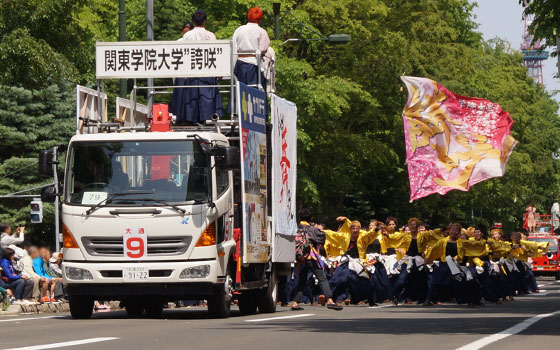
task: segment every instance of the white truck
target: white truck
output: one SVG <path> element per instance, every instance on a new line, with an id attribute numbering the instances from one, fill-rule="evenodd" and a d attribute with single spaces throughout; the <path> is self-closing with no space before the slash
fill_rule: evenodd
<path id="1" fill-rule="evenodd" d="M 295 136 L 287 155 L 285 133 L 279 132 L 278 127 L 285 129 L 288 117 L 282 115 L 282 124 L 269 124 L 267 98 L 259 83 L 256 88 L 238 83 L 232 71 L 236 56 L 231 41 L 209 42 L 129 42 L 97 44 L 97 66 L 98 90 L 88 98 L 78 98 L 76 131 L 66 148 L 65 172 L 62 185 L 43 188 L 42 200 L 48 202 L 60 198 L 63 251 L 63 277 L 69 298 L 71 314 L 75 318 L 90 318 L 95 300 L 120 300 L 129 315 L 158 315 L 167 301 L 206 299 L 212 317 L 228 317 L 233 298 L 237 298 L 240 313 L 275 312 L 278 276 L 288 273 L 295 254 Z M 133 97 L 138 89 L 136 79 L 162 77 L 219 77 L 232 83 L 218 86 L 231 96 L 234 115 L 231 120 L 214 119 L 201 125 L 185 127 L 175 126 L 165 104 L 153 104 L 145 123 L 108 122 L 104 106 L 106 99 L 102 92 L 102 78 L 134 78 Z M 145 65 L 119 70 L 121 56 L 128 53 L 127 62 L 134 62 L 133 52 L 146 53 L 137 57 L 156 57 L 155 70 Z M 52 176 L 53 151 L 42 151 L 39 158 L 39 172 L 45 176 Z M 152 86 L 149 91 L 153 94 L 169 90 L 172 86 Z M 184 61 L 158 62 L 159 57 L 179 59 L 180 52 Z M 294 113 L 291 128 L 288 132 L 296 133 Z M 139 110 L 134 97 L 132 114 Z M 286 168 L 287 156 L 292 163 Z M 283 161 L 272 161 L 282 155 Z M 289 227 L 279 232 L 276 227 Z"/>

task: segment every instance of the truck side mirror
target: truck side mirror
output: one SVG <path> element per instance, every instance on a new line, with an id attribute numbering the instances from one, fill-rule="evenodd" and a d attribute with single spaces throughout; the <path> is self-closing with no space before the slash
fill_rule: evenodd
<path id="1" fill-rule="evenodd" d="M 56 198 L 56 192 L 55 185 L 51 185 L 43 187 L 42 186 L 41 193 L 41 201 L 43 202 L 50 203 L 54 203 Z"/>
<path id="2" fill-rule="evenodd" d="M 39 171 L 39 175 L 43 177 L 49 177 L 53 176 L 52 162 L 53 154 L 51 150 L 43 150 L 39 152 L 39 165 L 38 167 Z"/>
<path id="3" fill-rule="evenodd" d="M 240 153 L 238 147 L 228 146 L 217 146 L 214 151 L 215 159 L 216 166 L 228 171 L 231 170 L 240 170 Z"/>

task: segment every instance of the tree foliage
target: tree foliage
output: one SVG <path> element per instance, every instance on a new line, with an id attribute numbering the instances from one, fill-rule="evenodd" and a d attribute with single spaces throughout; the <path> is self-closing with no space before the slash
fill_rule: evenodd
<path id="1" fill-rule="evenodd" d="M 556 104 L 544 89 L 529 79 L 520 54 L 502 40 L 483 41 L 473 17 L 473 4 L 467 0 L 432 0 L 418 1 L 396 0 L 282 0 L 280 40 L 272 42 L 277 54 L 277 90 L 280 95 L 298 104 L 298 206 L 312 207 L 323 222 L 343 214 L 364 220 L 395 215 L 402 219 L 417 215 L 435 225 L 457 220 L 465 224 L 490 223 L 501 219 L 508 228 L 519 227 L 524 206 L 534 201 L 541 212 L 546 211 L 560 194 L 557 151 L 560 147 L 560 128 Z M 4 93 L 0 98 L 0 193 L 8 193 L 43 183 L 36 175 L 36 152 L 68 139 L 72 131 L 74 108 L 73 84 L 94 85 L 94 47 L 96 41 L 114 41 L 118 36 L 118 2 L 109 0 L 4 0 L 0 9 L 0 81 Z M 399 78 L 402 74 L 432 78 L 457 94 L 486 98 L 500 104 L 514 119 L 513 135 L 519 142 L 512 155 L 505 176 L 478 184 L 468 192 L 453 191 L 444 196 L 435 195 L 410 203 L 401 112 L 408 95 Z M 210 1 L 154 0 L 154 35 L 156 40 L 176 40 L 181 34 L 182 25 L 198 7 L 208 12 L 208 29 L 215 32 L 220 39 L 230 38 L 236 27 L 245 22 L 247 9 L 257 4 L 266 12 L 261 24 L 273 38 L 272 0 L 224 0 Z M 126 0 L 127 40 L 144 40 L 146 35 L 145 0 Z M 531 4 L 526 11 L 535 11 L 535 34 L 548 38 L 554 25 L 543 9 L 556 1 L 539 1 Z M 28 218 L 26 202 L 0 202 L 0 220 L 22 223 Z M 334 33 L 350 34 L 353 41 L 342 46 L 320 41 L 283 42 L 290 38 L 316 39 Z M 116 80 L 105 85 L 110 95 L 116 95 L 118 87 Z M 49 229 L 51 222 L 36 228 L 38 233 Z"/>

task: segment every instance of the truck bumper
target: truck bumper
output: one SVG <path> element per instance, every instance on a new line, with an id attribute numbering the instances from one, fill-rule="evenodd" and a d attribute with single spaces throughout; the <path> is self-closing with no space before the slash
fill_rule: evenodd
<path id="1" fill-rule="evenodd" d="M 122 300 L 137 297 L 145 297 L 150 296 L 166 298 L 197 298 L 213 294 L 214 290 L 223 284 L 224 278 L 219 274 L 223 270 L 218 260 L 208 260 L 206 261 L 166 262 L 125 263 L 127 262 L 111 263 L 71 262 L 64 261 L 62 270 L 64 280 L 69 296 L 85 295 L 114 300 Z M 148 279 L 128 281 L 123 278 L 123 270 L 127 267 L 138 267 L 147 268 L 149 272 Z M 209 265 L 209 274 L 203 278 L 180 278 L 181 272 L 187 268 L 198 267 L 204 265 Z M 67 274 L 69 268 L 86 270 L 92 275 L 86 279 L 77 279 Z"/>
<path id="2" fill-rule="evenodd" d="M 554 275 L 560 273 L 560 267 L 556 265 L 551 266 L 549 265 L 537 265 L 539 266 L 534 266 L 532 270 L 535 276 L 541 276 Z"/>

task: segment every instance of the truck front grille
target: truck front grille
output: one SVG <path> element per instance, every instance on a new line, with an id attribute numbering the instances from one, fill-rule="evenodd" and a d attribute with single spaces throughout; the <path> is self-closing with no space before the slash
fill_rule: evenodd
<path id="1" fill-rule="evenodd" d="M 192 236 L 184 236 L 178 237 L 148 237 L 147 242 L 148 256 L 161 256 L 180 255 L 186 252 L 192 240 Z M 123 237 L 83 237 L 82 242 L 89 255 L 96 256 L 113 256 L 111 257 L 123 256 L 124 252 L 123 247 Z"/>

